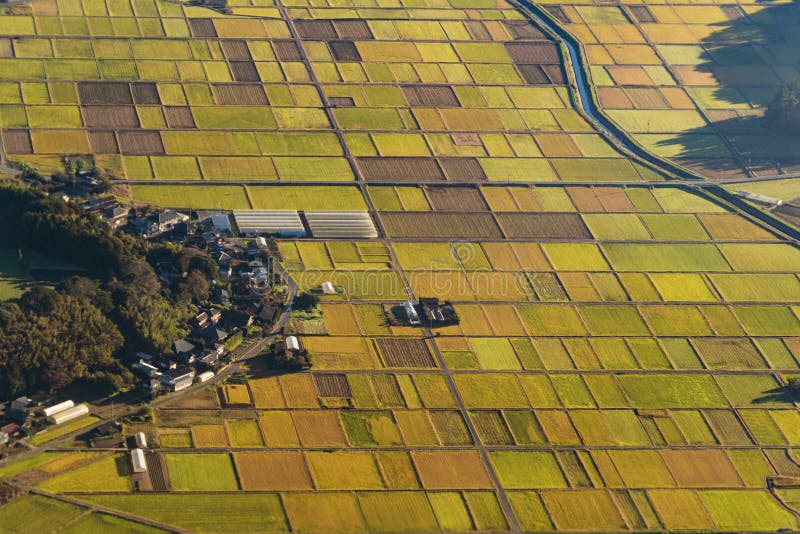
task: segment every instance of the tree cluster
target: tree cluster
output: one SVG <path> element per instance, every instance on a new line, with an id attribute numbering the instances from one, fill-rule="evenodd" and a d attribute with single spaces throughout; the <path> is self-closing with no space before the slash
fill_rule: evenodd
<path id="1" fill-rule="evenodd" d="M 3 248 L 32 249 L 44 255 L 69 261 L 85 269 L 86 277 L 77 277 L 64 281 L 55 290 L 36 288 L 28 292 L 17 302 L 0 304 L 0 398 L 41 389 L 53 391 L 79 380 L 89 382 L 98 392 L 109 393 L 130 383 L 131 375 L 119 361 L 119 356 L 141 350 L 159 355 L 170 355 L 174 340 L 187 335 L 187 320 L 196 312 L 193 304 L 207 297 L 215 265 L 199 251 L 186 253 L 179 247 L 163 251 L 141 239 L 113 230 L 75 205 L 51 198 L 36 190 L 9 186 L 0 188 L 0 237 Z M 171 262 L 174 271 L 189 272 L 182 282 L 164 288 L 150 262 L 158 258 Z"/>
<path id="2" fill-rule="evenodd" d="M 795 136 L 800 136 L 800 80 L 797 80 L 784 86 L 769 105 L 765 114 L 765 121 L 769 127 L 779 132 Z"/>

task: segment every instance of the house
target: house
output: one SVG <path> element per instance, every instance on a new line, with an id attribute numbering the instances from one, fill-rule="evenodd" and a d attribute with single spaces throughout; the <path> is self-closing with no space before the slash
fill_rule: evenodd
<path id="1" fill-rule="evenodd" d="M 179 391 L 187 388 L 191 386 L 195 375 L 195 370 L 188 367 L 184 367 L 176 369 L 165 371 L 158 377 L 160 381 L 165 387 L 171 391 Z"/>
<path id="2" fill-rule="evenodd" d="M 258 236 L 256 239 L 256 247 L 260 249 L 263 249 L 267 247 L 267 240 L 262 236 Z"/>
<path id="3" fill-rule="evenodd" d="M 7 411 L 7 415 L 11 420 L 24 426 L 29 425 L 32 421 L 32 411 L 30 408 L 34 401 L 27 397 L 21 397 L 12 401 L 9 410 Z"/>
<path id="4" fill-rule="evenodd" d="M 6 445 L 10 442 L 10 436 L 4 432 L 0 432 L 0 447 L 2 447 Z"/>
<path id="5" fill-rule="evenodd" d="M 193 336 L 202 338 L 213 341 L 223 341 L 228 338 L 230 334 L 226 331 L 212 325 L 208 327 L 199 331 L 193 333 Z"/>
<path id="6" fill-rule="evenodd" d="M 208 313 L 204 311 L 197 315 L 193 318 L 193 322 L 197 327 L 202 329 L 206 328 L 212 324 Z"/>
<path id="7" fill-rule="evenodd" d="M 10 437 L 16 436 L 21 432 L 22 428 L 19 424 L 13 422 L 2 426 L 0 426 L 0 433 L 6 434 Z"/>
<path id="8" fill-rule="evenodd" d="M 229 233 L 231 230 L 231 224 L 228 215 L 223 213 L 210 216 L 211 225 L 220 233 L 227 232 Z"/>
<path id="9" fill-rule="evenodd" d="M 261 306 L 256 316 L 257 319 L 263 324 L 271 324 L 275 319 L 278 313 L 279 309 L 273 304 L 269 303 Z"/>
<path id="10" fill-rule="evenodd" d="M 189 221 L 189 216 L 173 210 L 165 210 L 160 212 L 156 216 L 156 222 L 158 227 L 158 231 L 163 233 L 172 229 L 180 223 Z"/>
<path id="11" fill-rule="evenodd" d="M 231 307 L 231 300 L 230 295 L 228 291 L 223 289 L 218 289 L 214 294 L 211 299 L 213 303 L 223 307 Z"/>
<path id="12" fill-rule="evenodd" d="M 215 343 L 212 347 L 205 349 L 202 354 L 198 359 L 198 363 L 201 363 L 209 367 L 214 367 L 218 364 L 219 358 L 225 353 L 225 348 L 223 344 L 219 343 Z"/>
<path id="13" fill-rule="evenodd" d="M 239 328 L 241 329 L 246 328 L 252 325 L 254 320 L 252 315 L 244 311 L 236 310 L 228 310 L 223 316 L 223 323 L 228 328 Z"/>
<path id="14" fill-rule="evenodd" d="M 191 343 L 185 339 L 179 339 L 174 342 L 173 347 L 174 345 L 175 354 L 180 358 L 187 359 L 191 357 L 196 347 Z"/>
<path id="15" fill-rule="evenodd" d="M 431 325 L 440 326 L 450 325 L 459 323 L 459 319 L 452 304 L 447 301 L 440 303 L 438 299 L 432 298 L 420 299 L 420 304 L 425 317 Z"/>

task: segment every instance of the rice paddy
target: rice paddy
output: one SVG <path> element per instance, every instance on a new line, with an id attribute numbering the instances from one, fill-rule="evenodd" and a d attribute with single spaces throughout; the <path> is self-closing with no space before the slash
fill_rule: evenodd
<path id="1" fill-rule="evenodd" d="M 0 477 L 33 479 L 41 490 L 169 528 L 201 532 L 296 532 L 797 530 L 800 496 L 780 484 L 797 478 L 798 414 L 786 381 L 800 374 L 800 252 L 783 234 L 698 188 L 664 182 L 664 177 L 625 156 L 575 110 L 559 44 L 508 2 L 490 0 L 402 3 L 229 1 L 227 15 L 196 5 L 161 1 L 37 0 L 0 15 L 0 132 L 8 158 L 41 167 L 66 154 L 90 154 L 135 201 L 167 208 L 368 210 L 382 236 L 372 240 L 279 239 L 284 264 L 303 291 L 330 280 L 343 291 L 321 298 L 322 319 L 300 334 L 314 364 L 310 372 L 266 376 L 254 365 L 243 383 L 221 383 L 154 409 L 154 452 L 166 490 L 155 495 L 132 474 L 125 456 L 51 452 L 0 470 Z M 757 141 L 748 126 L 774 79 L 797 72 L 781 51 L 796 42 L 788 37 L 771 57 L 755 38 L 745 59 L 730 55 L 730 32 L 748 18 L 760 32 L 773 5 L 589 5 L 550 0 L 540 5 L 583 42 L 601 108 L 647 149 L 706 175 L 741 174 L 744 164 L 768 172 L 779 158 L 788 169 L 794 147 Z M 27 533 L 52 526 L 51 506 L 76 530 L 135 528 L 65 502 L 28 495 L 0 509 L 2 525 L 34 516 Z M 402 324 L 402 302 L 424 297 L 452 301 L 459 322 L 430 329 Z M 13 298 L 18 268 L 10 253 L 0 256 L 0 298 Z M 758 192 L 792 196 L 791 183 L 754 188 Z M 733 72 L 744 65 L 748 80 L 736 83 Z M 34 438 L 34 445 L 58 436 L 57 430 Z"/>

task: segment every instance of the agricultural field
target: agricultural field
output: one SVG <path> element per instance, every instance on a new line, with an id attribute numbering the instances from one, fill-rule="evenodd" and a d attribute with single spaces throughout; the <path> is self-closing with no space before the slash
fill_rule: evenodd
<path id="1" fill-rule="evenodd" d="M 132 474 L 127 455 L 109 451 L 49 450 L 0 468 L 1 477 L 53 496 L 26 495 L 0 508 L 0 526 L 8 519 L 38 533 L 59 514 L 73 531 L 149 528 L 197 532 L 754 531 L 800 530 L 800 413 L 788 380 L 800 376 L 800 250 L 791 238 L 715 196 L 701 185 L 681 185 L 622 153 L 575 109 L 560 43 L 506 0 L 382 1 L 229 0 L 227 15 L 189 3 L 152 0 L 34 0 L 0 14 L 0 133 L 8 158 L 43 168 L 67 154 L 88 154 L 119 179 L 114 190 L 139 202 L 172 208 L 341 210 L 369 212 L 380 235 L 374 239 L 278 239 L 281 261 L 302 292 L 331 281 L 337 294 L 322 296 L 317 318 L 290 320 L 314 364 L 310 371 L 276 374 L 256 359 L 241 368 L 246 373 L 154 406 L 147 474 Z M 745 13 L 762 29 L 760 14 L 777 5 L 588 5 L 546 0 L 538 3 L 585 43 L 602 108 L 641 144 L 700 173 L 740 175 L 744 163 L 767 172 L 779 157 L 787 169 L 793 148 L 761 141 L 775 152 L 744 155 L 756 138 L 741 125 L 763 105 L 765 90 L 740 84 L 748 106 L 734 107 L 704 73 L 731 72 L 741 58 L 705 41 L 740 21 L 719 24 L 718 13 Z M 403 302 L 428 297 L 449 300 L 458 315 L 458 324 L 432 327 L 403 324 Z M 789 36 L 775 58 L 757 49 L 775 75 L 791 76 L 796 68 L 782 60 Z M 0 297 L 14 265 L 0 254 Z M 54 429 L 31 439 L 44 448 L 63 431 Z M 792 196 L 796 184 L 774 184 L 768 190 Z M 736 131 L 721 123 L 736 115 Z"/>
<path id="2" fill-rule="evenodd" d="M 798 79 L 797 54 L 800 17 L 793 2 L 765 3 L 716 0 L 701 3 L 681 0 L 649 5 L 627 2 L 622 5 L 595 5 L 567 0 L 543 0 L 535 2 L 551 19 L 571 33 L 582 45 L 598 101 L 605 114 L 648 150 L 708 178 L 775 175 L 784 172 L 796 172 L 800 163 L 800 151 L 796 142 L 764 127 L 761 120 L 766 106 L 775 96 L 782 84 Z"/>

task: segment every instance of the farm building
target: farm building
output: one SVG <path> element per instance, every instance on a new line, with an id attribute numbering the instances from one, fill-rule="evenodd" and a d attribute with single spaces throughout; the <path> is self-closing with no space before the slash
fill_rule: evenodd
<path id="1" fill-rule="evenodd" d="M 287 350 L 294 351 L 300 351 L 300 346 L 298 338 L 295 336 L 288 336 L 286 339 L 286 346 Z"/>
<path id="2" fill-rule="evenodd" d="M 147 472 L 147 464 L 145 456 L 143 450 L 139 448 L 131 450 L 131 460 L 134 473 L 142 473 Z"/>
<path id="3" fill-rule="evenodd" d="M 332 295 L 336 294 L 336 290 L 334 286 L 330 281 L 327 281 L 323 283 L 321 287 L 323 294 L 328 295 Z"/>
<path id="4" fill-rule="evenodd" d="M 235 220 L 240 232 L 247 235 L 251 235 L 260 233 L 267 234 L 274 234 L 283 237 L 302 237 L 307 235 L 299 214 L 297 210 L 236 210 L 233 212 Z"/>
<path id="5" fill-rule="evenodd" d="M 417 325 L 421 322 L 418 314 L 412 302 L 407 300 L 404 304 L 404 307 L 409 323 L 413 325 Z"/>
<path id="6" fill-rule="evenodd" d="M 740 197 L 756 202 L 767 205 L 779 206 L 783 204 L 783 200 L 776 198 L 760 194 L 743 191 L 738 191 L 737 193 Z"/>
<path id="7" fill-rule="evenodd" d="M 376 228 L 368 212 L 364 211 L 334 211 L 323 210 L 319 211 L 308 211 L 304 213 L 313 237 L 320 238 L 373 238 L 378 236 Z"/>
<path id="8" fill-rule="evenodd" d="M 49 417 L 55 414 L 73 407 L 76 404 L 71 400 L 67 400 L 62 402 L 46 408 L 42 411 L 45 417 Z"/>
<path id="9" fill-rule="evenodd" d="M 135 441 L 138 448 L 143 449 L 147 448 L 147 442 L 145 434 L 142 432 L 138 432 L 135 436 Z"/>
<path id="10" fill-rule="evenodd" d="M 64 410 L 47 417 L 48 422 L 58 425 L 78 418 L 89 414 L 89 407 L 85 404 L 80 404 Z"/>
<path id="11" fill-rule="evenodd" d="M 197 378 L 198 378 L 199 382 L 202 383 L 206 382 L 214 377 L 214 373 L 211 371 L 206 371 L 204 372 L 199 374 Z"/>
<path id="12" fill-rule="evenodd" d="M 179 391 L 187 388 L 191 386 L 195 375 L 194 369 L 188 368 L 180 368 L 166 371 L 157 378 L 172 391 Z"/>

